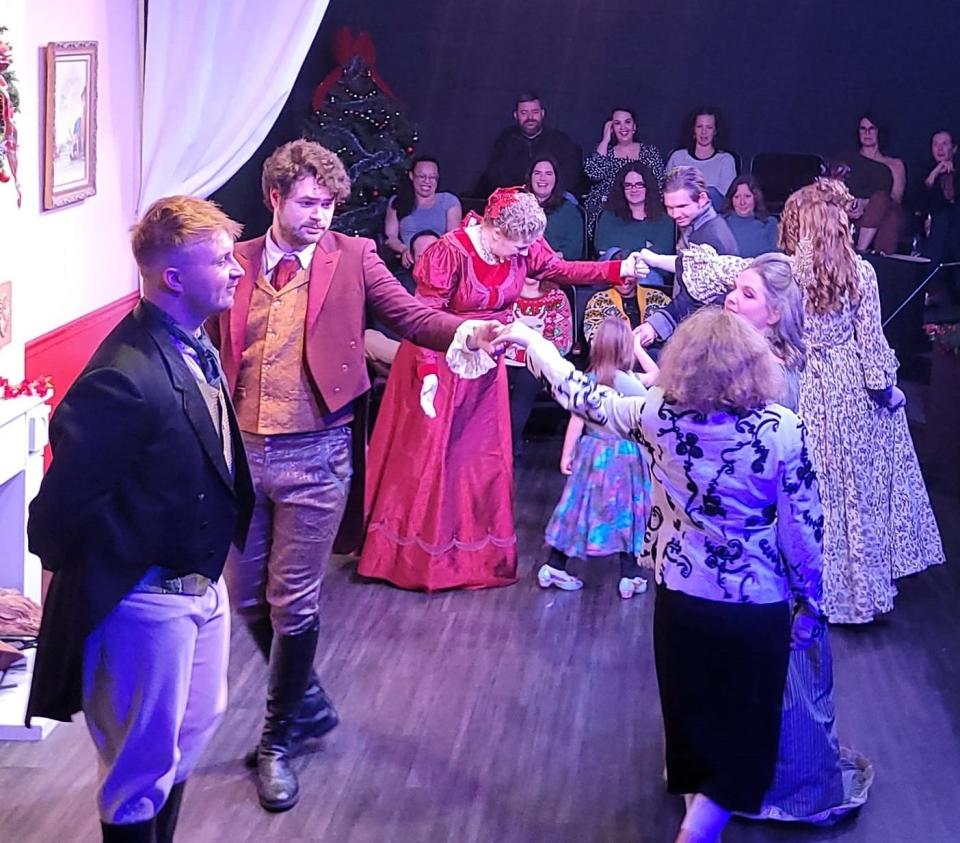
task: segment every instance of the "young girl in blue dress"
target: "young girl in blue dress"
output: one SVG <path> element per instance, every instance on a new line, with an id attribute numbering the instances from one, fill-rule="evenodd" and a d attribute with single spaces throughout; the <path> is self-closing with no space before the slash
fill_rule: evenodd
<path id="1" fill-rule="evenodd" d="M 569 558 L 618 555 L 620 565 L 619 594 L 625 600 L 645 591 L 646 585 L 636 560 L 642 549 L 647 514 L 650 506 L 651 482 L 648 466 L 636 443 L 616 436 L 571 414 L 561 456 L 561 472 L 568 476 L 565 488 L 546 529 L 545 538 L 550 554 L 538 572 L 538 583 L 543 588 L 556 587 L 570 591 L 582 589 L 582 581 L 566 571 Z M 635 340 L 627 322 L 610 317 L 602 322 L 593 339 L 587 372 L 598 383 L 612 387 L 626 395 L 642 395 L 653 382 L 658 371 L 655 363 Z M 635 361 L 640 363 L 643 373 L 632 372 Z"/>

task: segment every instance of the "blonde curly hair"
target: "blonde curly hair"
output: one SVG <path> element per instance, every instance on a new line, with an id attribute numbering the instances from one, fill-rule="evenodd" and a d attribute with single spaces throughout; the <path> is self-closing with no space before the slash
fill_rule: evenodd
<path id="1" fill-rule="evenodd" d="M 484 222 L 494 226 L 499 232 L 510 240 L 523 241 L 536 238 L 542 235 L 546 227 L 546 216 L 539 202 L 533 194 L 525 191 L 509 189 L 506 191 L 495 191 L 488 202 L 484 212 Z"/>
<path id="2" fill-rule="evenodd" d="M 692 410 L 704 414 L 719 412 L 741 415 L 779 401 L 785 391 L 784 375 L 772 352 L 768 341 L 743 318 L 713 305 L 701 309 L 684 321 L 665 345 L 659 362 L 660 370 L 658 384 L 663 388 L 666 400 L 685 410 Z"/>
<path id="3" fill-rule="evenodd" d="M 778 243 L 786 254 L 800 257 L 798 278 L 804 288 L 806 310 L 822 316 L 840 310 L 845 301 L 855 305 L 860 299 L 857 265 L 848 213 L 855 201 L 843 181 L 831 178 L 818 178 L 815 182 L 796 191 L 786 201 L 781 218 Z M 802 271 L 805 263 L 809 263 L 809 271 Z"/>

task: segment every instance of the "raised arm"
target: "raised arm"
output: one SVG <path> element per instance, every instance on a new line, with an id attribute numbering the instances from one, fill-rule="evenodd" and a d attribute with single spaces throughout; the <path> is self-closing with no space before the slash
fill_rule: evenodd
<path id="1" fill-rule="evenodd" d="M 441 311 L 448 301 L 457 278 L 451 270 L 445 273 L 439 270 L 433 271 L 427 256 L 440 246 L 439 242 L 430 247 L 415 268 L 418 286 L 416 299 L 410 295 L 389 271 L 377 255 L 372 241 L 366 241 L 363 254 L 363 278 L 368 302 L 380 320 L 401 336 L 409 339 L 419 346 L 440 350 L 446 349 L 462 320 Z M 433 354 L 424 349 L 424 354 Z M 426 282 L 422 281 L 426 272 Z"/>
<path id="2" fill-rule="evenodd" d="M 617 283 L 624 272 L 629 271 L 626 261 L 567 261 L 560 257 L 542 236 L 530 246 L 527 258 L 527 274 L 538 279 L 553 281 L 560 284 L 571 284 L 592 285 L 602 283 Z M 643 273 L 647 269 L 642 267 Z"/>
<path id="3" fill-rule="evenodd" d="M 554 398 L 561 406 L 585 420 L 601 426 L 623 438 L 631 438 L 633 431 L 637 429 L 639 417 L 647 396 L 627 397 L 607 387 L 592 383 L 590 379 L 562 357 L 553 345 L 523 323 L 515 322 L 503 333 L 505 338 L 526 347 L 526 363 L 529 371 L 549 384 Z"/>
<path id="4" fill-rule="evenodd" d="M 642 249 L 640 256 L 649 265 L 658 268 L 667 268 L 672 260 L 675 271 L 675 295 L 669 305 L 654 312 L 636 331 L 646 345 L 658 338 L 663 341 L 670 337 L 680 322 L 701 305 L 715 301 L 724 295 L 732 286 L 736 275 L 750 263 L 749 259 L 725 255 L 718 255 L 712 247 L 705 245 L 694 245 L 683 250 L 679 256 L 661 256 Z"/>

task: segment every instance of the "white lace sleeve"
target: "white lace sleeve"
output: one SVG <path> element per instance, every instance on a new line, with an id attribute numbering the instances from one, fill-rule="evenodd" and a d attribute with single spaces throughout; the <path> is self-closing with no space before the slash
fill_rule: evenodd
<path id="1" fill-rule="evenodd" d="M 477 320 L 465 320 L 458 328 L 446 353 L 446 361 L 451 371 L 460 377 L 469 380 L 478 378 L 495 368 L 497 364 L 495 360 L 483 350 L 471 350 L 467 345 L 467 340 L 473 328 L 478 324 Z"/>

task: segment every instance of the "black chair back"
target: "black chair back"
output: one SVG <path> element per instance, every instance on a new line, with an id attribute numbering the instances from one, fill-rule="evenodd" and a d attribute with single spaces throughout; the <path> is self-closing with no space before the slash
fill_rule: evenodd
<path id="1" fill-rule="evenodd" d="M 778 153 L 759 153 L 753 157 L 750 170 L 752 176 L 757 180 L 763 193 L 768 209 L 777 214 L 781 211 L 786 200 L 794 191 L 813 182 L 816 178 L 827 174 L 828 170 L 827 164 L 821 155 L 813 154 Z"/>

